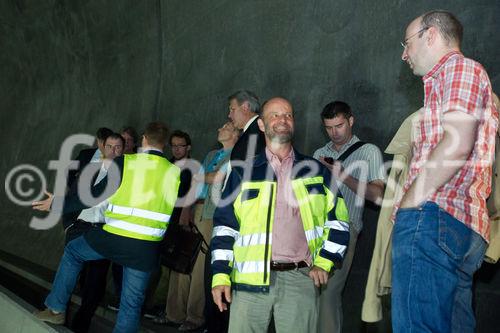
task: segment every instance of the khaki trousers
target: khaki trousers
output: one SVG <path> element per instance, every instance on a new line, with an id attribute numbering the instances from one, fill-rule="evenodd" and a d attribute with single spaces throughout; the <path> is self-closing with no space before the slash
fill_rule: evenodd
<path id="1" fill-rule="evenodd" d="M 205 323 L 204 314 L 205 299 L 204 282 L 204 274 L 205 254 L 200 251 L 195 263 L 192 273 L 188 275 L 171 271 L 167 297 L 166 312 L 166 318 L 170 321 L 177 323 L 189 322 L 201 327 Z M 213 220 L 202 220 L 201 215 L 203 204 L 196 204 L 195 209 L 194 222 L 208 244 L 210 241 L 213 225 Z"/>
<path id="2" fill-rule="evenodd" d="M 229 333 L 263 333 L 267 332 L 273 314 L 276 333 L 311 333 L 317 331 L 318 315 L 319 289 L 315 286 L 313 281 L 309 276 L 310 268 L 306 267 L 297 270 L 283 271 L 271 271 L 270 289 L 268 293 L 260 292 L 252 292 L 240 290 L 233 290 L 229 324 Z"/>

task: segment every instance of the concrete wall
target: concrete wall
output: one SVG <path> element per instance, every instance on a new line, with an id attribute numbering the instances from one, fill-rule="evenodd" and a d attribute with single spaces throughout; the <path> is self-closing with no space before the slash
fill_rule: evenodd
<path id="1" fill-rule="evenodd" d="M 351 104 L 356 116 L 356 132 L 363 139 L 385 147 L 403 119 L 422 104 L 423 94 L 421 82 L 400 59 L 402 49 L 399 42 L 409 21 L 426 11 L 437 7 L 452 10 L 465 25 L 464 53 L 482 63 L 489 73 L 495 89 L 500 92 L 500 39 L 495 35 L 499 28 L 500 7 L 497 1 L 407 1 L 385 0 L 374 2 L 348 1 L 295 1 L 283 0 L 261 1 L 146 1 L 123 0 L 119 1 L 19 1 L 0 2 L 0 38 L 2 49 L 0 56 L 0 133 L 2 153 L 0 172 L 3 179 L 13 167 L 25 163 L 33 164 L 43 170 L 51 189 L 54 173 L 47 170 L 48 161 L 57 159 L 61 144 L 68 135 L 81 132 L 92 134 L 98 126 L 107 126 L 117 129 L 126 124 L 134 125 L 140 130 L 149 120 L 162 119 L 172 127 L 186 130 L 192 135 L 194 156 L 199 158 L 216 145 L 215 130 L 225 121 L 227 114 L 226 96 L 238 88 L 253 89 L 264 100 L 277 94 L 291 99 L 296 111 L 296 146 L 308 154 L 327 141 L 318 118 L 322 106 L 333 99 L 341 99 Z M 3 189 L 0 205 L 3 216 L 0 225 L 0 248 L 52 268 L 56 267 L 62 250 L 63 234 L 60 225 L 48 231 L 36 231 L 27 227 L 33 212 L 11 203 Z M 39 186 L 39 182 L 23 181 L 23 190 Z"/>
<path id="2" fill-rule="evenodd" d="M 33 164 L 43 170 L 51 189 L 54 173 L 47 169 L 49 160 L 57 160 L 62 142 L 68 135 L 81 132 L 93 134 L 98 127 L 105 126 L 117 129 L 128 123 L 140 128 L 154 117 L 159 89 L 160 50 L 158 1 L 10 1 L 0 3 L 2 51 L 0 56 L 1 70 L 0 98 L 2 106 L 0 128 L 3 156 L 0 169 L 3 179 L 13 167 L 23 163 Z M 16 206 L 2 194 L 1 207 L 5 214 L 0 225 L 0 246 L 6 251 L 19 254 L 36 262 L 55 268 L 59 260 L 63 242 L 62 228 L 58 226 L 48 231 L 33 231 L 27 226 L 32 213 L 29 209 Z"/>

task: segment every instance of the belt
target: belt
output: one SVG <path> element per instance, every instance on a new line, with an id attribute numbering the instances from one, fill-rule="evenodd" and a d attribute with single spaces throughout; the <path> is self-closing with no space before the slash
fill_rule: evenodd
<path id="1" fill-rule="evenodd" d="M 94 223 L 89 222 L 79 219 L 75 221 L 77 222 L 76 223 L 87 226 L 96 227 L 100 227 L 104 225 L 105 223 L 98 222 Z"/>
<path id="2" fill-rule="evenodd" d="M 196 204 L 204 204 L 205 200 L 206 199 L 197 199 L 195 203 Z"/>
<path id="3" fill-rule="evenodd" d="M 295 270 L 301 268 L 308 267 L 307 263 L 305 261 L 295 262 L 281 262 L 271 261 L 271 270 L 278 271 L 282 271 Z"/>

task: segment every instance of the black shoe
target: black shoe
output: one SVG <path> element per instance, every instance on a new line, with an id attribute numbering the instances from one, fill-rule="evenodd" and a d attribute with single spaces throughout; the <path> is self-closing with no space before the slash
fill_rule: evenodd
<path id="1" fill-rule="evenodd" d="M 165 314 L 165 305 L 156 305 L 154 306 L 143 310 L 143 315 L 144 317 L 149 319 L 153 319 L 159 316 L 164 316 Z"/>
<path id="2" fill-rule="evenodd" d="M 107 306 L 108 309 L 115 311 L 119 311 L 120 306 L 120 302 L 116 300 L 112 300 Z"/>
<path id="3" fill-rule="evenodd" d="M 149 309 L 144 311 L 143 315 L 145 318 L 152 319 L 158 316 L 159 315 L 158 310 L 154 309 Z"/>

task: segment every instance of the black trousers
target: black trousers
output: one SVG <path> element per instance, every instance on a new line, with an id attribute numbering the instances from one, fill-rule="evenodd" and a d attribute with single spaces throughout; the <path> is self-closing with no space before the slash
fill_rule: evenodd
<path id="1" fill-rule="evenodd" d="M 227 311 L 220 312 L 216 304 L 214 303 L 211 291 L 212 274 L 211 267 L 211 252 L 207 251 L 205 258 L 205 282 L 205 312 L 206 326 L 207 332 L 212 333 L 224 333 L 228 332 L 229 318 L 229 304 Z"/>
<path id="2" fill-rule="evenodd" d="M 71 324 L 71 329 L 75 332 L 80 333 L 84 333 L 88 332 L 92 318 L 97 308 L 105 295 L 107 275 L 110 264 L 110 260 L 104 259 L 100 260 L 88 261 L 84 263 L 79 280 L 80 284 L 82 304 L 76 313 Z M 80 220 L 76 220 L 66 231 L 66 244 L 72 240 L 80 236 L 92 228 L 100 228 L 104 224 L 96 224 L 90 223 Z"/>
<path id="3" fill-rule="evenodd" d="M 112 268 L 112 275 L 114 287 L 115 294 L 114 296 L 118 298 L 118 301 L 121 297 L 122 286 L 123 276 L 123 266 L 120 265 L 115 263 L 112 263 L 111 270 Z"/>
<path id="4" fill-rule="evenodd" d="M 77 333 L 84 333 L 88 332 L 91 322 L 91 320 L 97 308 L 101 302 L 105 294 L 107 275 L 110 264 L 110 260 L 105 259 L 99 260 L 89 261 L 84 264 L 84 269 L 82 272 L 84 275 L 84 283 L 81 290 L 82 303 L 75 315 L 71 324 L 71 329 Z"/>

